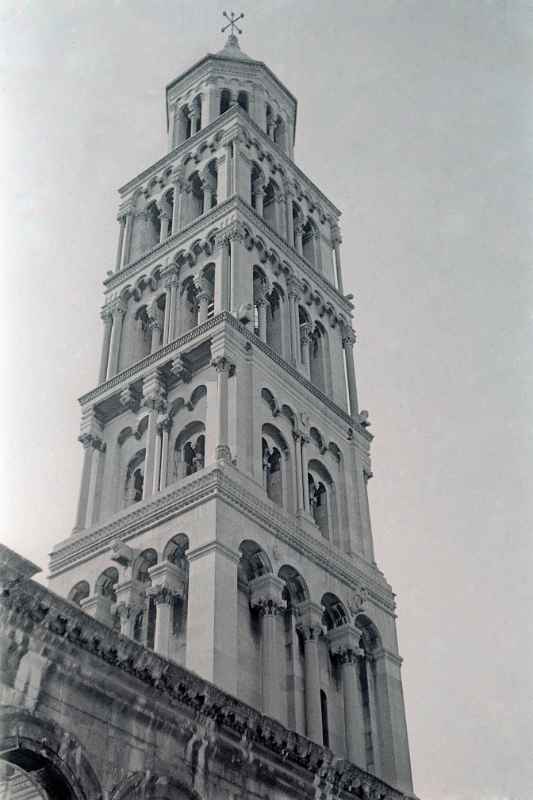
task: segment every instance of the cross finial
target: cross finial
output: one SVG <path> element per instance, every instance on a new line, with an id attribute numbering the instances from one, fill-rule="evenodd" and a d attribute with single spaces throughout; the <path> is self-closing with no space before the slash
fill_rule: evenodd
<path id="1" fill-rule="evenodd" d="M 240 19 L 244 18 L 244 13 L 242 13 L 237 17 L 232 10 L 229 16 L 226 11 L 223 11 L 223 16 L 229 21 L 225 26 L 220 29 L 223 34 L 230 27 L 230 37 L 235 36 L 235 30 L 240 34 L 242 34 L 242 31 L 236 24 Z"/>

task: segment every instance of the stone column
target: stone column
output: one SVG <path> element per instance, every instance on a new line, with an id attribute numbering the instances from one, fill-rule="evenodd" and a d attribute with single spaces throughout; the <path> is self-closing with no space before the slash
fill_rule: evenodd
<path id="1" fill-rule="evenodd" d="M 310 380 L 310 357 L 311 335 L 311 323 L 304 323 L 299 326 L 300 340 L 302 347 L 302 356 L 303 360 L 302 365 L 305 376 Z"/>
<path id="2" fill-rule="evenodd" d="M 228 433 L 228 380 L 230 373 L 235 367 L 224 356 L 220 356 L 213 359 L 212 364 L 215 368 L 217 373 L 217 416 L 218 428 L 217 443 L 215 451 L 216 460 L 227 463 L 231 463 L 231 451 L 229 446 Z"/>
<path id="3" fill-rule="evenodd" d="M 168 209 L 160 212 L 160 243 L 162 243 L 168 238 L 169 232 L 170 213 Z"/>
<path id="4" fill-rule="evenodd" d="M 113 309 L 113 320 L 111 336 L 109 362 L 108 360 L 107 380 L 114 376 L 118 371 L 122 329 L 124 316 L 126 312 L 126 306 L 119 300 Z"/>
<path id="5" fill-rule="evenodd" d="M 181 169 L 173 173 L 171 179 L 174 190 L 173 205 L 172 228 L 172 235 L 178 233 L 181 228 L 181 210 L 183 186 L 183 173 Z"/>
<path id="6" fill-rule="evenodd" d="M 322 610 L 320 606 L 309 601 L 297 605 L 297 613 L 299 620 L 297 627 L 304 641 L 304 684 L 305 702 L 306 736 L 319 744 L 323 744 L 322 719 L 320 696 L 320 669 L 318 649 L 318 640 L 322 630 L 321 622 Z"/>
<path id="7" fill-rule="evenodd" d="M 261 185 L 256 185 L 255 189 L 256 207 L 256 212 L 259 216 L 263 217 L 264 209 L 264 196 L 265 192 L 264 187 L 261 183 Z"/>
<path id="8" fill-rule="evenodd" d="M 198 324 L 200 325 L 207 321 L 209 305 L 212 298 L 212 287 L 208 280 L 201 274 L 194 277 L 194 284 L 197 291 L 196 298 L 199 307 L 198 316 Z"/>
<path id="9" fill-rule="evenodd" d="M 151 334 L 151 353 L 155 352 L 160 346 L 161 332 L 161 324 L 159 320 L 160 319 L 152 318 L 149 323 Z"/>
<path id="10" fill-rule="evenodd" d="M 216 268 L 214 297 L 215 313 L 217 314 L 223 311 L 228 311 L 230 306 L 230 276 L 229 272 L 230 268 L 229 245 L 229 241 L 225 234 L 221 234 L 216 237 L 215 248 Z"/>
<path id="11" fill-rule="evenodd" d="M 160 482 L 160 489 L 161 491 L 166 488 L 168 476 L 167 474 L 168 468 L 169 437 L 172 424 L 172 417 L 167 416 L 159 422 L 159 427 L 161 435 L 161 459 Z"/>
<path id="12" fill-rule="evenodd" d="M 337 284 L 337 288 L 340 293 L 344 294 L 341 265 L 340 245 L 342 240 L 337 223 L 333 223 L 331 226 L 331 237 L 334 251 L 335 265 Z"/>
<path id="13" fill-rule="evenodd" d="M 299 255 L 303 256 L 303 226 L 300 220 L 297 220 L 294 224 L 294 245 Z"/>
<path id="14" fill-rule="evenodd" d="M 118 219 L 120 225 L 119 236 L 116 258 L 115 272 L 120 271 L 122 263 L 123 247 L 126 222 L 126 215 L 122 214 L 124 215 L 119 216 Z"/>
<path id="15" fill-rule="evenodd" d="M 172 634 L 173 612 L 176 600 L 184 597 L 186 589 L 186 574 L 177 566 L 167 561 L 163 561 L 148 570 L 152 586 L 147 591 L 148 596 L 154 599 L 157 607 L 154 643 L 154 651 L 167 659 L 170 655 L 170 642 Z"/>
<path id="16" fill-rule="evenodd" d="M 165 310 L 167 317 L 167 325 L 166 332 L 164 336 L 164 344 L 172 341 L 176 338 L 178 328 L 177 324 L 179 277 L 179 269 L 176 265 L 168 276 L 165 284 L 167 291 L 167 301 Z M 168 315 L 167 312 L 167 305 L 168 307 Z"/>
<path id="17" fill-rule="evenodd" d="M 163 381 L 160 371 L 156 370 L 143 378 L 142 403 L 149 411 L 148 420 L 145 466 L 143 490 L 143 500 L 151 496 L 154 488 L 154 474 L 156 470 L 156 463 L 158 432 L 157 428 L 158 420 L 158 413 L 163 411 L 165 407 L 165 394 Z"/>
<path id="18" fill-rule="evenodd" d="M 258 334 L 261 340 L 266 343 L 267 339 L 267 301 L 264 295 L 258 299 L 256 303 L 258 308 Z"/>
<path id="19" fill-rule="evenodd" d="M 104 333 L 99 372 L 99 384 L 105 382 L 106 378 L 109 359 L 111 337 L 113 322 L 113 315 L 110 309 L 107 308 L 102 311 L 101 317 L 104 324 Z"/>
<path id="20" fill-rule="evenodd" d="M 289 277 L 287 281 L 289 309 L 289 324 L 290 338 L 291 362 L 297 366 L 300 361 L 299 326 L 297 301 L 299 296 L 296 281 L 293 277 Z"/>
<path id="21" fill-rule="evenodd" d="M 350 414 L 354 419 L 358 419 L 358 403 L 356 381 L 355 372 L 353 347 L 356 339 L 355 334 L 352 330 L 348 330 L 343 333 L 342 341 L 345 352 L 346 369 L 347 377 L 349 406 Z"/>
<path id="22" fill-rule="evenodd" d="M 81 482 L 74 530 L 80 530 L 85 528 L 87 515 L 87 511 L 93 455 L 94 451 L 93 446 L 93 435 L 89 433 L 82 433 L 78 439 L 82 445 L 84 450 Z"/>
<path id="23" fill-rule="evenodd" d="M 130 259 L 131 243 L 133 227 L 133 209 L 128 209 L 125 215 L 126 219 L 125 226 L 125 233 L 122 251 L 122 259 L 121 268 L 123 268 L 129 263 Z"/>
<path id="24" fill-rule="evenodd" d="M 296 512 L 298 513 L 304 510 L 304 494 L 303 490 L 302 451 L 301 434 L 293 430 L 293 436 L 295 452 L 296 491 Z"/>
<path id="25" fill-rule="evenodd" d="M 283 239 L 287 240 L 286 218 L 285 203 L 285 198 L 284 194 L 276 191 L 274 199 L 275 205 L 276 229 L 278 233 Z"/>
<path id="26" fill-rule="evenodd" d="M 293 213 L 293 196 L 291 191 L 287 190 L 285 194 L 286 220 L 287 240 L 290 246 L 293 247 L 295 246 L 295 241 Z"/>
<path id="27" fill-rule="evenodd" d="M 201 120 L 200 110 L 196 108 L 191 110 L 190 114 L 191 126 L 191 136 L 195 135 L 200 130 L 200 126 Z"/>
<path id="28" fill-rule="evenodd" d="M 345 730 L 346 756 L 353 763 L 363 769 L 367 768 L 365 747 L 363 705 L 359 682 L 359 658 L 365 654 L 359 645 L 362 632 L 351 625 L 343 625 L 328 631 L 328 637 L 331 654 L 340 665 L 343 696 Z"/>
<path id="29" fill-rule="evenodd" d="M 187 629 L 186 667 L 214 684 L 224 691 L 237 695 L 238 660 L 237 601 L 237 567 L 240 555 L 219 542 L 213 541 L 201 545 L 194 550 L 188 552 L 189 574 Z M 210 519 L 208 524 L 215 526 L 214 520 Z"/>
<path id="30" fill-rule="evenodd" d="M 121 627 L 121 634 L 133 640 L 135 621 L 137 616 L 144 606 L 144 589 L 137 581 L 127 580 L 116 586 L 115 591 L 117 600 L 116 609 L 119 615 Z"/>
<path id="31" fill-rule="evenodd" d="M 258 609 L 261 619 L 261 639 L 263 712 L 281 722 L 284 722 L 284 710 L 282 700 L 280 666 L 284 658 L 284 647 L 279 636 L 278 615 L 284 610 L 286 605 L 282 598 L 284 586 L 284 581 L 272 574 L 265 574 L 251 581 L 249 585 L 250 591 L 250 604 L 252 608 Z"/>

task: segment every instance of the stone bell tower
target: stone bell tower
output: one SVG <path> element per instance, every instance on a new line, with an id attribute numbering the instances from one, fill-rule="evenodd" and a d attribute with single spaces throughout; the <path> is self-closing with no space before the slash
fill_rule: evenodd
<path id="1" fill-rule="evenodd" d="M 375 562 L 367 496 L 371 440 L 366 413 L 359 411 L 353 357 L 352 304 L 342 287 L 339 210 L 294 163 L 297 100 L 265 64 L 246 56 L 233 33 L 220 53 L 206 55 L 167 86 L 168 152 L 120 188 L 118 248 L 114 268 L 104 280 L 103 347 L 97 384 L 81 398 L 83 467 L 75 528 L 52 552 L 50 587 L 122 634 L 175 661 L 285 725 L 408 793 L 412 788 L 393 594 Z"/>

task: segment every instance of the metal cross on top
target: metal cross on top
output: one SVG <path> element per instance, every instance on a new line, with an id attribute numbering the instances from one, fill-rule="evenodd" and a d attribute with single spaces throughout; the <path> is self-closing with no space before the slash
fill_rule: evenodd
<path id="1" fill-rule="evenodd" d="M 223 34 L 230 27 L 230 35 L 234 36 L 235 30 L 240 34 L 242 34 L 242 30 L 235 24 L 241 19 L 244 18 L 244 13 L 242 13 L 237 17 L 232 10 L 229 16 L 226 11 L 223 11 L 223 16 L 229 21 L 225 26 L 220 29 Z"/>

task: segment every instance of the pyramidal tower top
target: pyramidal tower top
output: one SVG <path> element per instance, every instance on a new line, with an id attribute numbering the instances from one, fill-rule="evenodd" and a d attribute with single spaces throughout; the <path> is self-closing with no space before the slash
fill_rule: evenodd
<path id="1" fill-rule="evenodd" d="M 368 414 L 359 410 L 353 354 L 352 302 L 342 289 L 340 211 L 293 160 L 297 100 L 266 65 L 242 53 L 235 33 L 240 16 L 230 15 L 228 41 L 219 53 L 206 55 L 167 86 L 168 152 L 120 188 L 118 244 L 115 263 L 104 279 L 103 339 L 98 380 L 80 400 L 83 465 L 75 530 L 53 549 L 50 566 L 50 586 L 110 627 L 206 679 L 245 703 L 408 794 L 412 785 L 396 631 L 394 595 L 375 561 L 367 491 L 371 470 Z"/>

